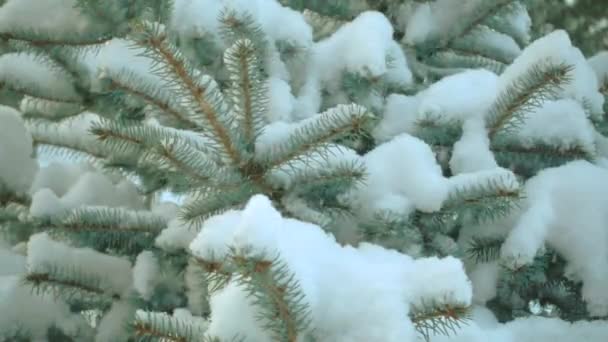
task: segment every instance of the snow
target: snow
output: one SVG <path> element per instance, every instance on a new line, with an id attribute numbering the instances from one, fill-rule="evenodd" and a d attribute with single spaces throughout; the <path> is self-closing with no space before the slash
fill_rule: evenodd
<path id="1" fill-rule="evenodd" d="M 354 206 L 363 212 L 371 211 L 370 214 L 377 210 L 381 210 L 385 207 L 394 208 L 394 203 L 387 203 L 386 198 L 393 198 L 404 205 L 410 201 L 415 209 L 427 212 L 431 212 L 439 210 L 448 193 L 448 186 L 446 181 L 431 149 L 426 143 L 419 139 L 406 134 L 402 134 L 383 144 L 363 156 L 368 175 L 365 184 L 358 187 L 349 196 Z M 405 215 L 408 211 L 407 207 L 399 211 Z M 409 200 L 398 199 L 403 196 Z M 386 165 L 392 165 L 388 169 Z"/>
<path id="2" fill-rule="evenodd" d="M 452 174 L 459 174 L 495 168 L 498 166 L 493 154 L 490 149 L 490 141 L 483 121 L 475 118 L 466 121 L 463 126 L 463 133 L 459 141 L 454 144 L 452 155 L 449 163 Z"/>
<path id="3" fill-rule="evenodd" d="M 377 142 L 385 142 L 402 133 L 413 133 L 415 129 L 418 119 L 417 111 L 420 101 L 419 97 L 413 96 L 409 96 L 398 94 L 391 94 L 386 98 L 383 116 L 374 129 L 372 133 Z"/>
<path id="4" fill-rule="evenodd" d="M 130 331 L 128 323 L 132 321 L 134 315 L 136 310 L 132 303 L 126 300 L 121 301 L 115 301 L 109 311 L 105 313 L 97 328 L 97 334 L 95 337 L 95 342 L 111 342 L 128 340 L 130 336 Z"/>
<path id="5" fill-rule="evenodd" d="M 205 333 L 208 323 L 208 322 L 201 317 L 193 316 L 191 312 L 183 308 L 176 308 L 171 315 L 163 312 L 151 312 L 138 309 L 135 313 L 136 320 L 143 323 L 154 325 L 163 322 L 161 326 L 166 327 L 170 327 L 178 331 L 177 335 L 182 336 L 190 336 L 192 340 L 202 341 L 206 338 Z"/>
<path id="6" fill-rule="evenodd" d="M 161 232 L 155 241 L 155 245 L 167 251 L 175 251 L 187 249 L 190 243 L 197 235 L 197 231 L 192 227 L 178 218 L 175 218 L 169 221 L 168 227 Z"/>
<path id="7" fill-rule="evenodd" d="M 132 281 L 131 270 L 131 265 L 129 261 L 125 259 L 100 253 L 88 248 L 76 248 L 67 246 L 63 243 L 52 240 L 47 233 L 39 233 L 31 236 L 28 245 L 27 265 L 29 273 L 42 273 L 53 272 L 55 267 L 65 268 L 88 275 L 99 277 L 99 287 L 108 291 L 112 294 L 123 294 L 131 288 Z"/>
<path id="8" fill-rule="evenodd" d="M 527 204 L 523 213 L 511 231 L 502 247 L 502 258 L 515 267 L 532 262 L 533 258 L 545 243 L 552 247 L 568 262 L 569 266 L 583 282 L 582 294 L 587 301 L 590 314 L 602 316 L 608 314 L 608 296 L 604 290 L 608 285 L 608 231 L 606 227 L 608 223 L 608 217 L 603 209 L 607 204 L 605 195 L 608 190 L 608 170 L 584 161 L 574 161 L 560 167 L 544 169 L 525 184 Z"/>
<path id="9" fill-rule="evenodd" d="M 535 317 L 519 318 L 505 324 L 499 324 L 488 310 L 478 309 L 474 311 L 473 321 L 459 329 L 456 333 L 449 336 L 438 335 L 431 338 L 431 342 L 528 342 L 543 341 L 566 342 L 574 341 L 597 342 L 603 342 L 608 332 L 608 324 L 604 321 L 581 321 L 573 323 L 554 318 Z"/>
<path id="10" fill-rule="evenodd" d="M 404 66 L 406 58 L 401 54 L 396 54 L 397 50 L 393 40 L 393 29 L 391 23 L 381 12 L 368 11 L 362 13 L 350 22 L 342 26 L 330 37 L 315 44 L 313 48 L 315 72 L 322 84 L 334 84 L 334 88 L 339 85 L 334 83 L 341 78 L 341 72 L 346 71 L 370 78 L 378 78 L 390 72 L 387 66 L 387 58 L 393 51 L 394 63 L 399 66 L 394 69 L 395 79 L 399 79 L 405 83 L 411 83 L 411 76 Z M 361 42 L 367 42 L 363 46 Z"/>
<path id="11" fill-rule="evenodd" d="M 465 71 L 442 78 L 414 96 L 408 96 L 397 94 L 392 94 L 387 98 L 383 117 L 374 131 L 374 137 L 379 141 L 386 141 L 401 133 L 414 133 L 420 120 L 430 120 L 438 124 L 461 123 L 470 118 L 479 118 L 483 116 L 495 100 L 498 92 L 498 75 L 483 69 Z"/>
<path id="12" fill-rule="evenodd" d="M 25 193 L 33 180 L 38 168 L 36 161 L 32 158 L 33 150 L 32 145 L 33 143 L 31 135 L 26 130 L 23 120 L 18 112 L 11 108 L 0 105 L 0 188 L 5 187 L 12 191 L 16 192 Z"/>
<path id="13" fill-rule="evenodd" d="M 542 107 L 527 115 L 522 127 L 517 131 L 516 136 L 520 144 L 525 147 L 532 147 L 540 142 L 563 149 L 567 149 L 577 147 L 581 147 L 588 155 L 594 155 L 596 150 L 594 129 L 583 108 L 579 103 L 571 99 L 562 99 L 564 100 L 550 101 L 545 103 Z"/>
<path id="14" fill-rule="evenodd" d="M 608 84 L 608 51 L 603 51 L 598 53 L 592 57 L 587 60 L 589 64 L 595 72 L 600 85 L 604 85 Z"/>
<path id="15" fill-rule="evenodd" d="M 469 70 L 449 76 L 443 78 L 439 81 L 434 83 L 419 95 L 421 102 L 418 109 L 419 115 L 424 113 L 432 118 L 437 117 L 447 121 L 454 120 L 462 120 L 472 117 L 478 117 L 483 115 L 496 99 L 498 88 L 498 76 L 492 72 L 482 69 Z"/>
<path id="16" fill-rule="evenodd" d="M 29 192 L 33 194 L 44 188 L 48 188 L 49 189 L 58 196 L 63 196 L 85 172 L 90 172 L 94 170 L 93 166 L 87 162 L 77 163 L 71 163 L 52 161 L 47 165 L 41 167 L 34 179 Z"/>
<path id="17" fill-rule="evenodd" d="M 31 90 L 33 95 L 38 95 L 40 97 L 71 102 L 78 101 L 79 97 L 75 90 L 73 85 L 68 78 L 64 77 L 56 70 L 52 68 L 53 64 L 49 61 L 41 63 L 40 59 L 30 53 L 7 53 L 0 56 L 0 81 L 18 89 L 26 89 Z"/>
<path id="18" fill-rule="evenodd" d="M 453 191 L 470 188 L 476 185 L 485 185 L 491 183 L 493 187 L 497 187 L 506 192 L 512 192 L 518 190 L 521 186 L 515 174 L 510 170 L 500 167 L 494 167 L 461 174 L 453 176 L 448 179 L 450 190 Z"/>
<path id="19" fill-rule="evenodd" d="M 409 305 L 431 298 L 469 304 L 471 296 L 471 288 L 460 262 L 453 258 L 439 259 L 435 258 L 415 260 L 406 255 L 371 244 L 363 244 L 357 248 L 340 246 L 333 237 L 317 226 L 297 220 L 284 218 L 273 208 L 269 199 L 262 195 L 253 196 L 243 211 L 233 211 L 209 219 L 190 247 L 193 253 L 200 257 L 217 257 L 230 246 L 248 255 L 260 253 L 271 259 L 277 252 L 294 275 L 310 309 L 313 331 L 306 331 L 321 341 L 414 341 L 417 336 L 412 324 L 406 319 Z M 209 334 L 223 338 L 241 334 L 252 341 L 273 341 L 269 334 L 262 330 L 256 319 L 258 309 L 249 302 L 247 291 L 232 280 L 226 287 L 212 294 Z M 428 270 L 427 276 L 436 279 L 450 279 L 435 288 L 428 288 L 428 279 L 421 270 Z M 242 318 L 238 322 L 234 321 L 235 314 Z"/>
<path id="20" fill-rule="evenodd" d="M 447 38 L 451 38 L 455 33 L 461 33 L 464 25 L 469 23 L 462 18 L 475 17 L 480 7 L 484 7 L 483 0 L 472 0 L 465 2 L 450 0 L 437 0 L 422 3 L 415 7 L 412 14 L 408 13 L 409 19 L 402 24 L 405 28 L 404 43 L 411 45 L 418 45 L 441 41 Z M 469 30 L 469 34 L 461 37 L 455 37 L 455 40 L 466 41 L 468 45 L 472 45 L 482 49 L 491 49 L 499 52 L 508 59 L 516 57 L 521 50 L 512 37 L 498 32 L 484 25 L 477 25 L 473 30 Z M 510 5 L 515 7 L 500 19 L 504 25 L 508 25 L 510 31 L 515 37 L 525 41 L 530 37 L 531 20 L 525 7 L 516 3 Z"/>
<path id="21" fill-rule="evenodd" d="M 77 0 L 61 0 L 45 1 L 41 2 L 36 0 L 8 0 L 4 5 L 0 7 L 0 32 L 13 32 L 23 30 L 33 30 L 50 33 L 57 36 L 63 36 L 77 34 L 83 34 L 95 28 L 95 24 L 91 20 L 80 14 L 78 8 L 76 8 Z"/>
<path id="22" fill-rule="evenodd" d="M 115 184 L 111 178 L 97 171 L 85 171 L 65 193 L 60 197 L 50 189 L 43 188 L 35 192 L 32 197 L 32 203 L 30 209 L 30 214 L 35 217 L 45 217 L 57 215 L 63 212 L 86 205 L 91 206 L 104 206 L 118 208 L 143 209 L 143 202 L 135 186 L 129 181 L 125 179 Z"/>
<path id="23" fill-rule="evenodd" d="M 296 100 L 292 94 L 290 86 L 286 81 L 276 77 L 268 78 L 268 96 L 269 100 L 267 114 L 268 122 L 283 121 L 287 122 L 291 121 L 292 115 L 296 104 Z"/>
<path id="24" fill-rule="evenodd" d="M 245 14 L 251 16 L 254 21 L 262 30 L 270 44 L 267 51 L 268 59 L 265 63 L 272 76 L 280 77 L 286 80 L 290 77 L 286 73 L 284 64 L 279 58 L 275 43 L 280 42 L 285 42 L 289 44 L 307 50 L 312 44 L 312 29 L 306 22 L 300 13 L 282 5 L 276 0 L 224 0 L 220 1 L 210 0 L 182 0 L 175 3 L 170 26 L 170 30 L 176 32 L 180 38 L 186 40 L 206 38 L 210 39 L 222 48 L 226 48 L 225 43 L 221 38 L 219 18 L 222 12 L 233 12 L 240 16 Z"/>
<path id="25" fill-rule="evenodd" d="M 143 299 L 148 300 L 150 299 L 157 284 L 158 284 L 160 273 L 160 267 L 154 254 L 150 251 L 143 251 L 137 256 L 133 270 L 133 285 L 136 291 L 140 294 Z"/>
<path id="26" fill-rule="evenodd" d="M 604 97 L 598 91 L 598 80 L 593 70 L 588 63 L 579 49 L 573 46 L 567 33 L 562 30 L 557 30 L 538 39 L 528 46 L 516 60 L 509 66 L 508 66 L 500 77 L 499 86 L 500 91 L 504 90 L 516 79 L 526 74 L 531 66 L 538 63 L 551 63 L 557 65 L 565 64 L 573 67 L 573 69 L 569 74 L 571 81 L 563 85 L 561 90 L 557 92 L 558 98 L 568 98 L 573 99 L 582 104 L 587 104 L 593 117 L 601 116 L 603 112 Z"/>
<path id="27" fill-rule="evenodd" d="M 168 87 L 162 77 L 150 71 L 157 69 L 154 61 L 145 55 L 145 49 L 135 45 L 132 41 L 124 39 L 115 38 L 103 44 L 97 53 L 87 55 L 84 60 L 93 78 L 91 85 L 91 91 L 106 91 L 102 87 L 104 78 L 111 78 L 123 84 L 127 84 L 134 88 L 141 88 L 141 86 L 135 87 L 132 85 L 134 82 L 157 86 L 164 85 Z M 169 96 L 162 91 L 154 96 L 165 97 Z"/>
<path id="28" fill-rule="evenodd" d="M 9 337 L 21 330 L 26 330 L 32 341 L 46 341 L 47 332 L 50 327 L 57 327 L 69 336 L 79 337 L 83 340 L 90 340 L 90 333 L 82 316 L 76 313 L 71 313 L 69 306 L 61 301 L 58 301 L 51 293 L 34 293 L 29 286 L 23 286 L 22 280 L 19 275 L 1 275 L 0 280 L 0 309 L 3 313 L 0 317 L 0 339 L 13 340 Z"/>
<path id="29" fill-rule="evenodd" d="M 214 216 L 206 220 L 202 226 L 201 231 L 189 245 L 189 249 L 194 256 L 206 260 L 221 260 L 229 254 L 229 242 L 224 240 L 227 235 L 231 235 L 236 231 L 240 218 L 240 212 L 234 210 L 230 210 L 220 216 Z"/>

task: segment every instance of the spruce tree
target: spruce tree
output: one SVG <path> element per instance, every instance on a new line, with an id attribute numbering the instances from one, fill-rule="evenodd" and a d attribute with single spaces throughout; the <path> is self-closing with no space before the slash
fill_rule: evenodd
<path id="1" fill-rule="evenodd" d="M 603 42 L 581 42 L 580 35 L 551 27 L 544 3 L 520 0 L 279 0 L 0 0 L 0 341 L 481 341 L 572 340 L 604 341 L 608 333 L 608 221 L 605 196 L 608 191 L 608 131 L 605 118 L 608 89 L 608 52 L 598 51 Z"/>

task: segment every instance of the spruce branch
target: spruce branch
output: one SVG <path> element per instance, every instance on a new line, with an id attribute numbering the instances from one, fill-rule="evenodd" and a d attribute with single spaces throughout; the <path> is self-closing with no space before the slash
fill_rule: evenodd
<path id="1" fill-rule="evenodd" d="M 119 90 L 133 95 L 141 99 L 158 109 L 163 113 L 174 119 L 175 122 L 179 124 L 180 128 L 193 128 L 197 126 L 186 116 L 182 113 L 186 110 L 180 107 L 170 99 L 170 95 L 168 94 L 160 88 L 153 85 L 140 86 L 145 82 L 142 80 L 138 80 L 135 75 L 111 76 L 110 90 Z"/>
<path id="2" fill-rule="evenodd" d="M 339 29 L 343 25 L 345 24 L 345 21 L 337 19 L 333 17 L 324 15 L 309 9 L 304 9 L 302 13 L 306 21 L 313 29 L 313 37 L 314 41 L 318 41 L 329 36 Z"/>
<path id="3" fill-rule="evenodd" d="M 267 54 L 268 42 L 263 29 L 252 15 L 248 13 L 239 13 L 233 10 L 221 11 L 219 18 L 220 26 L 220 34 L 225 42 L 230 46 L 235 45 L 238 40 L 246 41 L 247 40 L 251 42 L 254 53 L 258 61 L 263 61 Z M 262 66 L 260 62 L 257 66 L 261 70 Z"/>
<path id="4" fill-rule="evenodd" d="M 367 175 L 365 166 L 361 162 L 355 161 L 341 161 L 337 163 L 328 163 L 320 160 L 316 165 L 311 165 L 307 168 L 295 170 L 290 176 L 290 189 L 295 193 L 312 193 L 323 198 L 327 198 L 337 194 L 342 193 L 347 189 L 363 183 Z M 322 193 L 329 196 L 320 196 Z"/>
<path id="5" fill-rule="evenodd" d="M 428 342 L 431 336 L 439 334 L 447 336 L 457 331 L 462 325 L 467 323 L 471 318 L 470 307 L 462 305 L 432 303 L 430 304 L 423 304 L 422 306 L 412 308 L 410 314 L 410 318 L 419 334 Z"/>
<path id="6" fill-rule="evenodd" d="M 305 330 L 310 323 L 310 314 L 308 306 L 305 302 L 305 298 L 295 277 L 290 271 L 287 265 L 277 256 L 270 260 L 264 257 L 244 256 L 233 252 L 231 258 L 237 273 L 235 280 L 245 287 L 254 304 L 258 306 L 263 313 L 258 319 L 264 322 L 265 328 L 273 331 L 277 340 L 292 342 L 297 342 L 301 332 Z"/>
<path id="7" fill-rule="evenodd" d="M 204 327 L 196 325 L 190 324 L 179 318 L 170 316 L 164 313 L 146 312 L 145 313 L 136 315 L 136 319 L 131 325 L 137 341 L 182 342 L 211 342 L 216 340 L 204 335 Z"/>
<path id="8" fill-rule="evenodd" d="M 241 164 L 241 153 L 235 143 L 235 139 L 229 129 L 232 121 L 228 116 L 229 111 L 215 81 L 194 68 L 182 55 L 179 49 L 169 42 L 166 35 L 159 25 L 151 25 L 140 22 L 134 25 L 134 32 L 136 33 L 133 37 L 135 44 L 146 49 L 143 54 L 152 59 L 154 63 L 152 72 L 162 78 L 178 97 L 183 99 L 190 108 L 189 114 L 199 129 L 218 144 L 231 162 L 235 165 Z"/>
<path id="9" fill-rule="evenodd" d="M 500 250 L 505 239 L 500 238 L 482 237 L 474 237 L 469 243 L 469 245 L 466 251 L 469 257 L 474 258 L 476 263 L 486 263 L 494 261 L 500 259 Z"/>
<path id="10" fill-rule="evenodd" d="M 306 121 L 291 134 L 289 140 L 284 143 L 280 144 L 277 148 L 259 155 L 258 159 L 269 168 L 274 168 L 299 162 L 309 154 L 314 152 L 321 153 L 325 151 L 331 146 L 329 143 L 337 139 L 344 137 L 353 132 L 363 132 L 371 119 L 371 115 L 364 107 L 354 104 L 350 105 L 340 105 L 330 109 Z"/>
<path id="11" fill-rule="evenodd" d="M 513 209 L 517 208 L 523 198 L 523 192 L 519 189 L 514 189 L 510 188 L 509 179 L 498 178 L 491 179 L 484 183 L 466 187 L 458 187 L 450 192 L 447 199 L 444 203 L 441 210 L 442 214 L 454 214 L 460 217 L 465 216 L 467 221 L 476 224 L 491 222 L 496 220 L 509 214 Z"/>
<path id="12" fill-rule="evenodd" d="M 121 294 L 110 292 L 100 286 L 101 280 L 97 275 L 89 274 L 85 273 L 81 270 L 74 268 L 66 268 L 54 267 L 45 272 L 28 272 L 23 279 L 23 284 L 31 287 L 33 292 L 39 294 L 49 293 L 70 303 L 77 304 L 84 307 L 104 307 L 109 306 L 112 301 L 121 300 Z"/>
<path id="13" fill-rule="evenodd" d="M 136 255 L 148 246 L 152 244 L 154 239 L 167 225 L 166 219 L 156 215 L 145 212 L 138 212 L 120 208 L 90 207 L 84 207 L 75 209 L 55 219 L 48 225 L 51 235 L 59 235 L 82 245 L 91 247 L 96 250 L 104 252 L 109 249 L 120 254 Z"/>
<path id="14" fill-rule="evenodd" d="M 525 119 L 526 115 L 536 109 L 542 106 L 545 101 L 554 99 L 563 86 L 571 81 L 571 73 L 573 66 L 562 64 L 554 64 L 549 62 L 541 61 L 529 67 L 525 73 L 519 76 L 504 90 L 499 95 L 497 99 L 490 109 L 486 117 L 486 126 L 491 139 L 495 137 L 498 133 L 511 133 L 517 130 Z"/>
<path id="15" fill-rule="evenodd" d="M 247 39 L 242 40 L 238 40 L 224 53 L 224 62 L 230 74 L 230 79 L 233 86 L 229 89 L 228 94 L 233 106 L 233 111 L 237 114 L 238 128 L 246 147 L 249 151 L 253 151 L 256 139 L 261 133 L 266 122 L 264 115 L 267 108 L 267 88 L 260 72 L 259 62 L 256 56 L 256 49 L 253 42 Z"/>
<path id="16" fill-rule="evenodd" d="M 237 184 L 241 177 L 232 170 L 217 163 L 215 159 L 207 154 L 185 143 L 180 139 L 173 137 L 161 141 L 145 158 L 150 160 L 149 164 L 154 167 L 186 176 L 194 186 L 199 185 L 209 185 L 219 188 Z"/>
<path id="17" fill-rule="evenodd" d="M 205 187 L 198 188 L 193 195 L 191 200 L 184 204 L 180 212 L 180 216 L 185 222 L 190 222 L 196 226 L 201 224 L 208 218 L 231 209 L 241 208 L 252 195 L 265 192 L 257 190 L 250 182 L 246 182 L 237 187 L 226 189 L 220 189 Z"/>
<path id="18" fill-rule="evenodd" d="M 194 257 L 194 261 L 204 271 L 204 282 L 209 288 L 209 292 L 213 293 L 225 287 L 232 278 L 235 271 L 234 267 L 227 258 L 218 259 L 212 256 L 207 260 L 196 257 Z"/>
<path id="19" fill-rule="evenodd" d="M 37 47 L 62 46 L 70 46 L 79 47 L 103 44 L 116 37 L 109 35 L 102 35 L 95 37 L 81 37 L 65 39 L 66 37 L 59 38 L 52 36 L 40 31 L 30 31 L 10 32 L 4 32 L 0 33 L 0 40 L 14 40 L 26 42 Z"/>
<path id="20" fill-rule="evenodd" d="M 472 31 L 489 18 L 492 17 L 517 0 L 487 0 L 478 2 L 479 6 L 472 11 L 471 10 L 470 16 L 464 16 L 461 18 L 462 22 L 460 24 L 448 31 L 444 37 L 434 44 L 435 48 L 439 49 L 447 47 L 452 43 L 454 39 L 468 35 Z"/>

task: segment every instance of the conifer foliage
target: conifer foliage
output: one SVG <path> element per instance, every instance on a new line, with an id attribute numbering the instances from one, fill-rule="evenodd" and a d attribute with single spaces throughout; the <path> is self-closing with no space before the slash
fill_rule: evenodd
<path id="1" fill-rule="evenodd" d="M 327 0 L 109 0 L 0 0 L 0 335 L 0 341 L 288 341 L 434 341 L 604 341 L 608 333 L 608 221 L 605 211 L 608 188 L 608 143 L 605 113 L 608 90 L 608 53 L 585 56 L 564 30 L 538 31 L 538 4 L 521 0 Z"/>

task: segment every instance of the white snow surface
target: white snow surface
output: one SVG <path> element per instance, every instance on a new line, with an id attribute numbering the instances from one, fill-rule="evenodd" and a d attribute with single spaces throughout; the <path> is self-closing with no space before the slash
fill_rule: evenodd
<path id="1" fill-rule="evenodd" d="M 91 20 L 80 14 L 78 8 L 76 8 L 77 0 L 51 0 L 47 1 L 29 0 L 9 0 L 2 6 L 0 6 L 0 32 L 12 32 L 22 30 L 29 30 L 34 29 L 41 32 L 51 33 L 57 36 L 63 36 L 72 34 L 85 33 L 95 28 L 95 24 Z"/>
<path id="2" fill-rule="evenodd" d="M 143 203 L 135 185 L 125 178 L 115 183 L 115 180 L 104 174 L 98 171 L 86 171 L 77 179 L 61 197 L 52 190 L 48 188 L 42 188 L 36 191 L 32 197 L 32 203 L 30 209 L 30 214 L 35 217 L 48 217 L 61 214 L 66 211 L 78 208 L 85 205 L 92 206 L 102 206 L 120 208 L 139 209 L 143 209 Z"/>
<path id="3" fill-rule="evenodd" d="M 363 156 L 368 175 L 365 184 L 359 186 L 349 194 L 347 200 L 364 213 L 373 214 L 374 211 L 388 209 L 399 213 L 406 214 L 415 209 L 427 212 L 431 212 L 439 210 L 448 193 L 448 185 L 429 145 L 417 138 L 406 134 L 402 134 L 383 144 Z M 396 211 L 395 205 L 402 207 Z"/>
<path id="4" fill-rule="evenodd" d="M 416 333 L 411 322 L 407 321 L 408 306 L 430 298 L 466 304 L 471 302 L 471 287 L 459 260 L 450 257 L 442 259 L 434 258 L 415 260 L 406 255 L 371 244 L 362 244 L 357 248 L 340 246 L 333 237 L 314 225 L 296 220 L 284 218 L 273 207 L 269 199 L 262 195 L 255 195 L 243 211 L 233 211 L 208 220 L 198 236 L 190 246 L 193 253 L 200 257 L 220 261 L 230 245 L 245 256 L 262 255 L 271 258 L 278 253 L 294 275 L 309 305 L 315 336 L 321 341 L 416 341 Z M 269 334 L 262 330 L 255 318 L 257 310 L 248 300 L 244 289 L 234 282 L 230 282 L 224 289 L 212 294 L 209 334 L 220 337 L 229 337 L 239 333 L 250 341 L 273 341 Z M 434 287 L 428 286 L 429 277 L 435 279 L 447 279 Z M 234 322 L 235 314 L 242 318 Z"/>
<path id="5" fill-rule="evenodd" d="M 160 273 L 160 267 L 155 255 L 150 251 L 143 251 L 137 256 L 133 270 L 133 285 L 135 289 L 140 294 L 143 299 L 148 300 L 150 299 L 157 284 L 158 284 Z"/>
<path id="6" fill-rule="evenodd" d="M 167 251 L 173 252 L 180 250 L 186 250 L 191 242 L 196 236 L 198 232 L 192 227 L 185 223 L 180 218 L 173 218 L 169 223 L 167 227 L 156 238 L 155 245 Z"/>
<path id="7" fill-rule="evenodd" d="M 33 54 L 15 52 L 13 53 L 6 53 L 0 56 L 0 81 L 19 89 L 34 89 L 35 94 L 40 93 L 42 97 L 66 101 L 78 101 L 79 97 L 73 85 L 69 79 L 56 70 L 53 70 L 51 66 L 44 64 Z M 52 65 L 51 60 L 46 62 Z"/>
<path id="8" fill-rule="evenodd" d="M 89 275 L 94 275 L 100 278 L 100 287 L 108 290 L 115 294 L 123 294 L 131 288 L 132 282 L 131 265 L 129 261 L 125 259 L 100 253 L 89 248 L 77 248 L 68 246 L 64 243 L 52 240 L 47 233 L 38 233 L 31 236 L 28 243 L 28 249 L 27 262 L 28 272 L 35 273 L 45 273 L 51 271 L 53 267 L 60 267 L 73 269 Z"/>
<path id="9" fill-rule="evenodd" d="M 600 86 L 608 84 L 608 51 L 602 51 L 588 59 L 588 62 L 595 72 L 599 82 Z"/>
<path id="10" fill-rule="evenodd" d="M 393 94 L 387 97 L 383 117 L 373 133 L 377 141 L 386 141 L 401 133 L 415 133 L 416 125 L 420 120 L 430 120 L 438 124 L 461 123 L 470 118 L 479 118 L 483 116 L 495 100 L 498 92 L 498 75 L 483 69 L 465 71 L 442 78 L 414 96 L 409 96 L 398 94 Z"/>
<path id="11" fill-rule="evenodd" d="M 583 281 L 582 295 L 587 301 L 587 308 L 592 315 L 605 316 L 608 312 L 608 295 L 605 290 L 608 285 L 608 213 L 603 209 L 608 203 L 605 195 L 608 190 L 608 170 L 585 161 L 574 161 L 559 167 L 542 170 L 525 184 L 527 202 L 524 212 L 519 218 L 502 247 L 502 258 L 514 266 L 530 263 L 545 243 L 553 248 L 566 259 L 572 277 Z"/>
<path id="12" fill-rule="evenodd" d="M 4 187 L 12 191 L 20 193 L 26 193 L 38 169 L 38 165 L 32 157 L 33 151 L 33 143 L 31 135 L 27 131 L 21 116 L 17 111 L 9 107 L 0 105 L 0 188 Z"/>
<path id="13" fill-rule="evenodd" d="M 516 79 L 526 74 L 530 67 L 539 63 L 551 63 L 556 65 L 560 65 L 564 64 L 569 65 L 573 68 L 569 73 L 571 80 L 566 84 L 562 88 L 558 93 L 558 98 L 569 98 L 588 105 L 592 115 L 597 116 L 603 114 L 603 108 L 604 98 L 598 90 L 598 80 L 595 73 L 579 49 L 573 46 L 567 33 L 562 30 L 557 30 L 538 39 L 529 45 L 515 61 L 505 69 L 500 78 L 499 85 L 499 91 L 503 91 L 507 87 Z"/>

